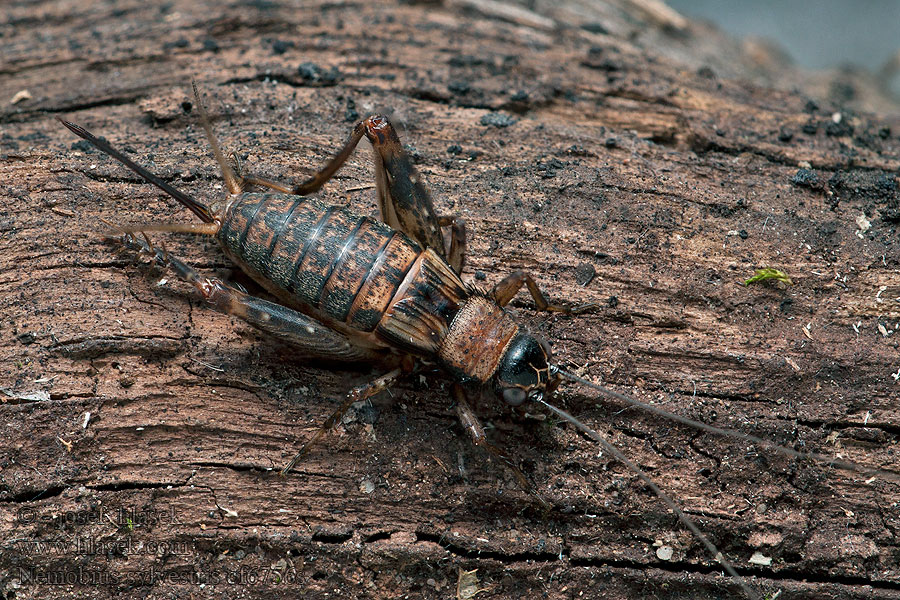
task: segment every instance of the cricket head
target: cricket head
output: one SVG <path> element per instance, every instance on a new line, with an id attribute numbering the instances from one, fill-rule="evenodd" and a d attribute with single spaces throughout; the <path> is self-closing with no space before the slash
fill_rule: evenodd
<path id="1" fill-rule="evenodd" d="M 499 396 L 510 406 L 518 406 L 527 401 L 539 401 L 554 391 L 560 382 L 560 377 L 555 366 L 551 365 L 552 354 L 548 342 L 536 335 L 525 332 L 519 332 L 508 345 L 494 376 L 494 386 Z"/>

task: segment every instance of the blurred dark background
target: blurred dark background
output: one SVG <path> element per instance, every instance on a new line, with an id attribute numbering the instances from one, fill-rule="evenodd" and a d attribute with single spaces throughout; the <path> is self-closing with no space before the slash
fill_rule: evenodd
<path id="1" fill-rule="evenodd" d="M 777 43 L 799 66 L 814 69 L 840 68 L 851 65 L 865 68 L 874 74 L 890 68 L 900 49 L 900 3 L 896 0 L 822 0 L 800 1 L 768 0 L 667 0 L 668 5 L 687 17 L 708 20 L 727 32 L 741 38 L 749 36 L 767 38 Z M 897 93 L 897 82 L 892 80 L 890 88 Z"/>

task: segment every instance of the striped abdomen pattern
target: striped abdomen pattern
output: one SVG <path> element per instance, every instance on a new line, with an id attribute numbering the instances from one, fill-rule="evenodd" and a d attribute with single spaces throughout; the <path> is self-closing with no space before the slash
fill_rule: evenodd
<path id="1" fill-rule="evenodd" d="M 431 265 L 435 258 L 430 250 L 425 252 L 405 235 L 372 218 L 307 197 L 282 194 L 243 194 L 227 208 L 218 236 L 226 251 L 245 266 L 256 279 L 271 291 L 281 296 L 288 295 L 297 303 L 310 308 L 322 316 L 361 332 L 371 332 L 378 326 L 395 297 L 425 293 L 426 305 L 430 296 L 434 296 L 435 274 Z M 466 294 L 462 284 L 453 273 L 450 284 L 452 298 Z M 426 287 L 417 283 L 423 276 L 428 279 Z M 407 292 L 397 293 L 404 281 Z M 409 345 L 413 351 L 418 346 L 413 339 Z"/>

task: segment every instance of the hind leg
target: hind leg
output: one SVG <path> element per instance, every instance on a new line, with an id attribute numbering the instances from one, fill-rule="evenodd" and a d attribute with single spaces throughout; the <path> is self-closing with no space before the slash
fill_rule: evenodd
<path id="1" fill-rule="evenodd" d="M 153 247 L 147 242 L 130 234 L 125 234 L 115 240 L 125 247 L 150 257 L 159 265 L 169 269 L 180 279 L 194 286 L 207 302 L 223 312 L 241 319 L 259 329 L 275 336 L 301 351 L 301 355 L 305 357 L 347 362 L 354 361 L 376 361 L 383 355 L 376 349 L 359 346 L 342 334 L 313 319 L 286 306 L 250 295 L 217 278 L 206 278 L 191 267 L 162 249 Z"/>
<path id="2" fill-rule="evenodd" d="M 448 217 L 438 217 L 429 191 L 402 144 L 396 131 L 385 116 L 373 115 L 357 123 L 347 141 L 329 162 L 310 178 L 299 184 L 291 185 L 251 176 L 243 176 L 244 183 L 259 185 L 284 193 L 306 195 L 317 192 L 344 165 L 364 135 L 370 141 L 374 150 L 375 180 L 381 217 L 386 224 L 405 233 L 421 245 L 432 249 L 448 260 L 457 272 L 461 271 L 463 240 L 461 220 Z M 446 226 L 451 226 L 451 248 L 446 247 L 442 228 Z"/>

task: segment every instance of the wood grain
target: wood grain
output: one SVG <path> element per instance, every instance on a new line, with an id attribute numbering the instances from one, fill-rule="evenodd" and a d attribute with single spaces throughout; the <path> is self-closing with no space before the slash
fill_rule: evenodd
<path id="1" fill-rule="evenodd" d="M 276 472 L 339 404 L 343 392 L 378 375 L 378 369 L 339 369 L 293 361 L 291 350 L 202 305 L 189 288 L 117 251 L 99 237 L 103 223 L 194 218 L 117 164 L 79 142 L 53 118 L 62 115 L 105 137 L 180 189 L 209 202 L 224 193 L 189 94 L 191 77 L 204 89 L 216 132 L 248 173 L 285 181 L 301 181 L 341 146 L 356 120 L 376 111 L 390 114 L 434 193 L 438 213 L 464 216 L 471 235 L 465 279 L 488 287 L 516 268 L 530 269 L 553 301 L 599 303 L 601 310 L 577 318 L 536 313 L 524 293 L 512 303 L 525 323 L 551 340 L 561 365 L 670 410 L 790 445 L 891 469 L 898 459 L 898 260 L 900 118 L 850 112 L 844 107 L 695 70 L 619 36 L 545 17 L 530 19 L 478 12 L 478 4 L 285 2 L 269 0 L 242 5 L 200 2 L 22 3 L 3 8 L 0 67 L 0 412 L 0 586 L 5 598 L 141 597 L 455 598 L 459 571 L 476 569 L 482 598 L 723 598 L 738 594 L 700 545 L 635 478 L 567 427 L 511 414 L 489 397 L 478 404 L 491 438 L 513 452 L 555 510 L 544 516 L 507 472 L 464 439 L 441 378 L 408 381 L 356 412 L 287 479 Z M 764 453 L 647 416 L 565 385 L 556 400 L 618 444 L 680 502 L 758 590 L 787 599 L 900 598 L 899 485 Z M 369 152 L 360 151 L 321 194 L 324 199 L 375 213 Z M 201 270 L 245 282 L 210 240 L 156 235 L 153 240 Z M 781 268 L 793 281 L 792 287 L 741 284 L 763 266 Z M 670 561 L 657 557 L 660 546 L 674 550 Z M 31 98 L 10 103 L 25 88 Z"/>

